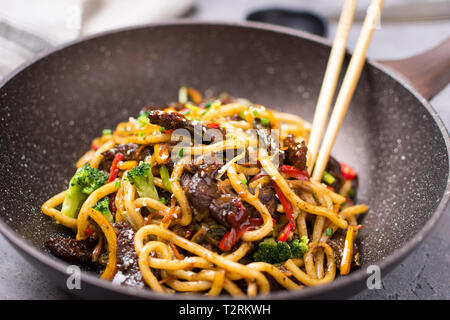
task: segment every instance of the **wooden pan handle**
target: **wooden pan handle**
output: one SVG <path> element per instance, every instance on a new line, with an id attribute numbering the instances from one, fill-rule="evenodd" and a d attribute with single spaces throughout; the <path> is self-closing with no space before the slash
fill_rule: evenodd
<path id="1" fill-rule="evenodd" d="M 409 81 L 428 101 L 440 91 L 450 82 L 450 37 L 435 47 L 423 53 L 405 59 L 397 60 L 390 60 L 378 61 L 383 65 L 396 71 Z"/>

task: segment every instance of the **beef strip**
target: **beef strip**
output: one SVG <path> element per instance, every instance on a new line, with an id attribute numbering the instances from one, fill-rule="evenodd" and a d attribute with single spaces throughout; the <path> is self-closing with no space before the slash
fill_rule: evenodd
<path id="1" fill-rule="evenodd" d="M 260 189 L 258 197 L 261 202 L 268 210 L 271 215 L 275 215 L 274 214 L 276 210 L 276 207 L 278 203 L 276 195 L 274 188 L 270 185 L 265 185 Z"/>
<path id="2" fill-rule="evenodd" d="M 336 178 L 336 179 L 331 186 L 332 187 L 333 187 L 336 192 L 339 192 L 343 182 L 343 179 L 341 175 L 341 168 L 340 164 L 334 157 L 330 156 L 325 170 L 326 171 Z"/>
<path id="3" fill-rule="evenodd" d="M 89 239 L 83 240 L 78 240 L 70 238 L 51 238 L 45 242 L 45 246 L 56 256 L 62 259 L 67 262 L 71 263 L 80 264 L 88 264 L 92 262 L 92 252 L 96 244 L 94 240 Z"/>
<path id="4" fill-rule="evenodd" d="M 101 167 L 102 170 L 109 171 L 113 161 L 114 157 L 120 152 L 123 156 L 123 161 L 127 161 L 134 160 L 139 162 L 145 160 L 147 156 L 151 155 L 153 147 L 149 146 L 142 147 L 144 148 L 139 151 L 140 145 L 132 143 L 124 144 L 117 145 L 110 149 L 102 153 L 103 159 Z"/>
<path id="5" fill-rule="evenodd" d="M 199 214 L 205 214 L 209 209 L 209 207 L 213 199 L 220 197 L 220 193 L 214 178 L 221 166 L 221 164 L 213 157 L 208 155 L 199 159 L 199 162 L 195 164 L 190 164 L 186 166 L 186 170 L 181 177 L 181 185 L 187 196 L 190 203 Z"/>
<path id="6" fill-rule="evenodd" d="M 175 112 L 169 113 L 159 110 L 150 110 L 147 111 L 150 122 L 165 128 L 167 130 L 185 129 L 192 135 L 191 138 L 199 139 L 196 137 L 202 137 L 202 143 L 207 144 L 219 140 L 224 139 L 225 135 L 225 129 L 221 128 L 209 128 L 197 121 L 192 121 L 186 118 L 183 114 Z"/>
<path id="7" fill-rule="evenodd" d="M 345 237 L 346 235 L 344 230 L 338 229 L 333 235 L 327 242 L 332 248 L 334 252 L 335 256 L 335 262 L 337 267 L 339 267 L 340 266 L 344 250 L 345 242 Z M 359 249 L 357 244 L 355 241 L 353 249 L 352 267 L 359 267 L 360 265 L 359 254 Z"/>
<path id="8" fill-rule="evenodd" d="M 132 143 L 127 143 L 129 144 L 123 144 L 117 145 L 110 149 L 102 153 L 103 157 L 105 161 L 111 161 L 111 163 L 116 155 L 116 154 L 120 153 L 124 156 L 123 161 L 135 160 L 137 151 L 140 145 Z"/>
<path id="9" fill-rule="evenodd" d="M 115 223 L 114 225 L 117 235 L 117 273 L 113 279 L 113 283 L 131 287 L 144 288 L 144 283 L 143 278 L 138 263 L 138 257 L 135 250 L 134 243 L 134 238 L 135 232 L 126 222 Z"/>
<path id="10" fill-rule="evenodd" d="M 149 110 L 147 112 L 150 122 L 150 123 L 158 125 L 165 128 L 167 130 L 174 130 L 184 128 L 192 132 L 194 130 L 192 122 L 186 118 L 183 114 L 177 112 L 167 113 L 161 110 Z"/>
<path id="11" fill-rule="evenodd" d="M 307 148 L 304 140 L 298 144 L 295 140 L 294 136 L 290 133 L 283 141 L 285 147 L 287 147 L 286 154 L 286 159 L 288 163 L 300 170 L 306 170 L 306 164 Z"/>
<path id="12" fill-rule="evenodd" d="M 213 199 L 208 207 L 213 218 L 220 223 L 228 227 L 239 227 L 239 226 L 247 216 L 246 209 L 241 200 L 237 197 L 231 194 L 224 194 L 217 198 Z"/>

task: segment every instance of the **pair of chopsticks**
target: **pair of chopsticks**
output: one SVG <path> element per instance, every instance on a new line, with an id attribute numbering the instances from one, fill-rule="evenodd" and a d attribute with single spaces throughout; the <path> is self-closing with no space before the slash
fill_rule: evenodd
<path id="1" fill-rule="evenodd" d="M 333 109 L 321 146 L 320 144 L 337 84 L 343 61 L 348 36 L 356 8 L 357 0 L 346 0 L 344 4 L 338 24 L 337 32 L 333 44 L 316 107 L 310 136 L 308 144 L 308 149 L 311 154 L 311 163 L 309 167 L 309 174 L 315 167 L 311 176 L 313 180 L 320 181 L 327 164 L 334 143 L 352 98 L 364 65 L 367 50 L 375 28 L 380 18 L 383 0 L 372 0 L 370 4 L 353 54 L 346 72 Z"/>

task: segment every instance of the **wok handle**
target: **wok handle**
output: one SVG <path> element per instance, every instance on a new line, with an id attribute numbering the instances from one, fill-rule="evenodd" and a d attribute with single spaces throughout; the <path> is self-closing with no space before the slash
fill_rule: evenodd
<path id="1" fill-rule="evenodd" d="M 413 85 L 427 100 L 429 100 L 442 90 L 450 81 L 450 37 L 426 52 L 405 59 L 395 60 L 390 60 L 378 61 L 383 65 L 397 72 Z"/>

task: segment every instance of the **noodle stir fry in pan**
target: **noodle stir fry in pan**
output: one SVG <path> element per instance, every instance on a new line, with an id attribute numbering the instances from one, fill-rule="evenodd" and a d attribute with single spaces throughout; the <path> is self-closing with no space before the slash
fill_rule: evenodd
<path id="1" fill-rule="evenodd" d="M 223 293 L 231 296 L 266 294 L 272 290 L 293 290 L 325 284 L 334 280 L 338 271 L 343 276 L 359 265 L 359 253 L 355 242 L 358 232 L 357 216 L 367 211 L 367 206 L 353 204 L 357 187 L 357 173 L 349 166 L 331 158 L 320 182 L 311 180 L 308 173 L 310 158 L 307 147 L 310 124 L 298 116 L 275 111 L 249 101 L 224 95 L 206 99 L 195 89 L 182 87 L 177 102 L 169 104 L 162 110 L 151 107 L 144 108 L 139 115 L 119 124 L 114 131 L 105 129 L 100 137 L 93 140 L 91 149 L 78 160 L 77 169 L 66 190 L 52 197 L 42 207 L 42 211 L 76 233 L 76 239 L 54 238 L 48 240 L 45 245 L 57 256 L 69 262 L 98 268 L 102 278 L 117 284 L 141 288 L 148 287 L 157 292 L 193 292 L 216 296 Z"/>

